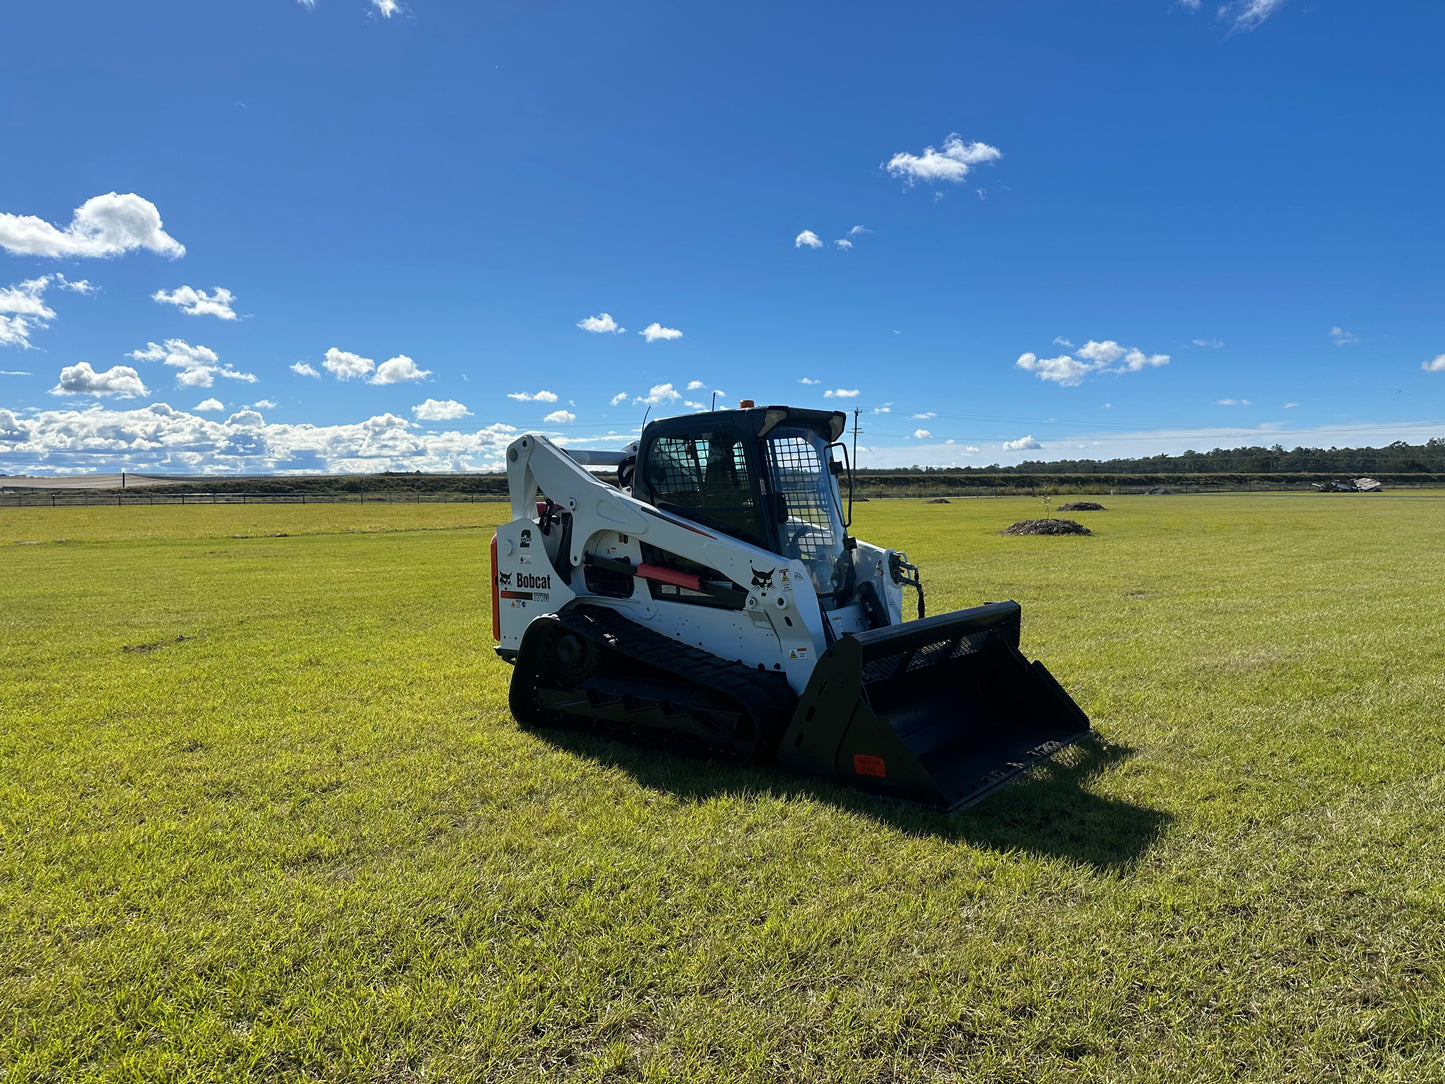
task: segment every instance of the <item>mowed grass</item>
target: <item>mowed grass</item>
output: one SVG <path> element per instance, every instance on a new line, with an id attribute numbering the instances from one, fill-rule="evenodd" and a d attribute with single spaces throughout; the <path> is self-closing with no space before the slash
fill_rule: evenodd
<path id="1" fill-rule="evenodd" d="M 856 507 L 859 536 L 907 550 L 922 568 L 932 613 L 1005 597 L 1024 604 L 1024 652 L 1045 662 L 1092 717 L 1098 738 L 966 812 L 944 818 L 771 772 L 727 769 L 581 737 L 520 733 L 505 708 L 509 669 L 492 657 L 486 546 L 505 505 L 33 509 L 0 511 L 0 1080 L 1433 1081 L 1445 1076 L 1445 496 L 1394 494 L 1106 498 L 1107 512 L 1077 514 L 1093 537 L 1000 537 L 1002 526 L 1043 513 L 1036 500 L 876 501 Z"/>

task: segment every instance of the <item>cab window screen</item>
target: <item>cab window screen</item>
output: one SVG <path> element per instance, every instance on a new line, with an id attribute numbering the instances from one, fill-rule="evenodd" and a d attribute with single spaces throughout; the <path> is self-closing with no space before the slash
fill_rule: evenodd
<path id="1" fill-rule="evenodd" d="M 761 544 L 761 533 L 744 444 L 738 435 L 724 431 L 691 436 L 661 436 L 656 439 L 648 453 L 646 469 L 648 489 L 657 505 L 756 544 Z"/>

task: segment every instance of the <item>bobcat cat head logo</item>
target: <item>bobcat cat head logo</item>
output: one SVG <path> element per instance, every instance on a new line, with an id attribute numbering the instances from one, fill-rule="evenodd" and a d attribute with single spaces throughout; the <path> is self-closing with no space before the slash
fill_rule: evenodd
<path id="1" fill-rule="evenodd" d="M 512 574 L 503 572 L 498 574 L 498 583 L 500 587 L 510 587 Z"/>
<path id="2" fill-rule="evenodd" d="M 772 569 L 764 571 L 760 571 L 750 565 L 752 573 L 752 586 L 760 588 L 771 588 L 773 585 L 773 577 L 776 569 Z"/>

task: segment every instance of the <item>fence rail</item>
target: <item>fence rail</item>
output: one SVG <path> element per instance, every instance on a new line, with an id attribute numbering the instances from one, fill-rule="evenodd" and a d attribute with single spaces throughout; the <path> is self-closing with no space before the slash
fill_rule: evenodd
<path id="1" fill-rule="evenodd" d="M 143 491 L 115 492 L 82 491 L 78 492 L 27 491 L 0 494 L 0 507 L 61 507 L 171 505 L 286 504 L 347 504 L 494 503 L 508 500 L 505 495 L 458 493 L 426 494 L 371 494 L 365 493 L 339 494 L 259 494 L 229 493 L 150 494 Z"/>

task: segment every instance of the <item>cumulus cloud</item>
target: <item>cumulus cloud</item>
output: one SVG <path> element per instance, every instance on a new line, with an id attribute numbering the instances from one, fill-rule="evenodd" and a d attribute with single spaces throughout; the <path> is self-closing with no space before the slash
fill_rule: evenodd
<path id="1" fill-rule="evenodd" d="M 853 248 L 853 242 L 845 238 L 843 239 L 839 239 L 834 242 L 835 246 L 841 249 L 847 250 Z"/>
<path id="2" fill-rule="evenodd" d="M 638 405 L 647 404 L 656 406 L 678 401 L 682 398 L 671 383 L 653 385 L 647 396 L 638 397 L 633 402 Z"/>
<path id="3" fill-rule="evenodd" d="M 1037 374 L 1041 380 L 1055 382 L 1065 386 L 1077 386 L 1090 370 L 1088 366 L 1078 361 L 1069 355 L 1061 355 L 1051 358 L 1038 358 L 1033 352 L 1025 352 L 1019 356 L 1015 364 L 1018 368 Z"/>
<path id="4" fill-rule="evenodd" d="M 253 374 L 242 372 L 222 363 L 215 351 L 203 345 L 191 345 L 181 339 L 166 339 L 163 345 L 150 341 L 145 349 L 133 351 L 127 356 L 138 361 L 163 361 L 166 365 L 181 369 L 176 378 L 179 385 L 193 387 L 211 387 L 216 376 L 255 384 L 257 379 Z"/>
<path id="5" fill-rule="evenodd" d="M 422 380 L 431 375 L 431 371 L 420 369 L 411 357 L 399 354 L 378 366 L 374 375 L 368 379 L 368 383 L 375 385 L 383 385 Z"/>
<path id="6" fill-rule="evenodd" d="M 660 340 L 672 340 L 681 338 L 683 333 L 677 329 L 664 327 L 654 321 L 640 333 L 648 343 Z"/>
<path id="7" fill-rule="evenodd" d="M 1015 440 L 1003 442 L 1002 446 L 1003 450 L 1010 451 L 1033 450 L 1041 449 L 1043 445 L 1031 436 L 1025 436 Z"/>
<path id="8" fill-rule="evenodd" d="M 629 393 L 625 392 L 619 392 L 613 396 L 608 404 L 614 407 L 626 401 L 629 397 Z"/>
<path id="9" fill-rule="evenodd" d="M 321 375 L 314 367 L 305 362 L 296 362 L 289 367 L 295 374 L 319 379 Z"/>
<path id="10" fill-rule="evenodd" d="M 864 234 L 869 234 L 874 231 L 862 225 L 855 225 L 848 230 L 846 236 L 850 238 Z"/>
<path id="11" fill-rule="evenodd" d="M 545 424 L 563 425 L 570 424 L 576 420 L 576 415 L 568 410 L 560 409 L 544 416 L 543 420 Z"/>
<path id="12" fill-rule="evenodd" d="M 686 390 L 691 391 L 698 390 L 706 387 L 705 381 L 697 380 L 690 380 L 686 386 Z"/>
<path id="13" fill-rule="evenodd" d="M 205 412 L 220 411 L 224 409 L 224 404 L 220 401 L 214 398 L 206 398 L 191 409 L 198 411 Z"/>
<path id="14" fill-rule="evenodd" d="M 914 439 L 921 440 L 930 439 L 932 435 L 930 431 L 922 428 L 919 428 L 914 431 L 913 436 Z"/>
<path id="15" fill-rule="evenodd" d="M 45 411 L 23 419 L 0 410 L 0 453 L 12 470 L 39 473 L 60 471 L 120 469 L 183 473 L 271 472 L 286 473 L 412 471 L 483 471 L 503 468 L 506 448 L 518 433 L 513 426 L 498 424 L 465 430 L 424 431 L 396 414 L 385 414 L 354 423 L 327 425 L 267 423 L 257 411 L 241 411 L 222 422 L 160 403 L 127 411 L 103 408 Z"/>
<path id="16" fill-rule="evenodd" d="M 915 155 L 905 152 L 896 153 L 886 164 L 885 168 L 892 176 L 904 178 L 909 184 L 946 182 L 961 183 L 974 166 L 1002 158 L 1002 152 L 996 148 L 981 142 L 964 143 L 956 132 L 945 138 L 941 152 L 930 146 L 926 147 L 922 155 Z"/>
<path id="17" fill-rule="evenodd" d="M 190 315 L 212 315 L 224 320 L 233 320 L 238 317 L 231 306 L 235 298 L 229 290 L 217 286 L 211 294 L 196 290 L 186 284 L 170 292 L 161 289 L 151 296 L 155 302 L 175 305 Z"/>
<path id="18" fill-rule="evenodd" d="M 577 326 L 583 330 L 593 333 L 606 333 L 619 334 L 625 331 L 625 328 L 619 326 L 609 313 L 604 312 L 596 316 L 589 316 L 578 322 Z"/>
<path id="19" fill-rule="evenodd" d="M 805 377 L 803 378 L 799 378 L 798 383 L 805 385 L 818 385 L 822 381 Z"/>
<path id="20" fill-rule="evenodd" d="M 252 405 L 258 409 L 273 409 L 278 405 L 275 401 L 267 399 L 259 399 Z"/>
<path id="21" fill-rule="evenodd" d="M 26 349 L 31 347 L 30 336 L 35 331 L 47 327 L 56 314 L 44 300 L 44 292 L 52 286 L 81 294 L 95 293 L 98 289 L 85 280 L 69 281 L 62 274 L 48 274 L 0 289 L 0 345 L 11 345 Z"/>
<path id="22" fill-rule="evenodd" d="M 807 247 L 815 249 L 823 247 L 823 243 L 819 236 L 811 230 L 805 229 L 795 237 L 795 248 Z"/>
<path id="23" fill-rule="evenodd" d="M 186 248 L 162 230 L 162 220 L 154 204 L 133 193 L 123 195 L 112 192 L 91 198 L 74 211 L 69 226 L 59 228 L 36 216 L 0 213 L 0 246 L 12 254 L 48 257 L 101 257 L 118 255 L 141 247 L 174 258 L 184 255 Z"/>
<path id="24" fill-rule="evenodd" d="M 322 366 L 339 380 L 346 380 L 365 377 L 375 370 L 376 364 L 374 360 L 332 346 L 326 352 Z"/>
<path id="25" fill-rule="evenodd" d="M 1421 364 L 1421 370 L 1428 372 L 1445 372 L 1445 352 L 1434 358 Z"/>
<path id="26" fill-rule="evenodd" d="M 120 364 L 102 372 L 96 372 L 86 361 L 62 369 L 59 383 L 49 391 L 55 395 L 88 395 L 130 398 L 149 394 L 136 369 Z"/>
<path id="27" fill-rule="evenodd" d="M 422 403 L 415 405 L 411 409 L 414 416 L 421 421 L 431 421 L 452 420 L 470 416 L 471 412 L 460 402 L 453 400 L 447 400 L 441 401 L 429 398 Z"/>
<path id="28" fill-rule="evenodd" d="M 1331 328 L 1329 333 L 1334 345 L 1341 346 L 1359 342 L 1358 336 L 1337 326 Z"/>
<path id="29" fill-rule="evenodd" d="M 385 18 L 389 18 L 396 14 L 401 10 L 398 0 L 372 0 L 372 4 L 375 10 Z"/>
<path id="30" fill-rule="evenodd" d="M 527 402 L 535 401 L 555 404 L 558 400 L 556 393 L 546 390 L 542 390 L 534 394 L 524 392 L 508 393 L 507 397 L 516 401 Z"/>
<path id="31" fill-rule="evenodd" d="M 1126 373 L 1166 365 L 1170 359 L 1168 354 L 1147 355 L 1135 348 L 1127 348 L 1112 340 L 1101 342 L 1090 340 L 1075 351 L 1078 357 L 1066 354 L 1050 358 L 1040 358 L 1032 352 L 1022 353 L 1015 363 L 1016 367 L 1035 374 L 1042 380 L 1057 383 L 1063 386 L 1078 386 L 1086 376 L 1096 373 Z"/>
<path id="32" fill-rule="evenodd" d="M 858 397 L 860 393 L 860 389 L 849 389 L 839 388 L 827 390 L 823 393 L 825 398 L 847 398 L 849 399 Z"/>

